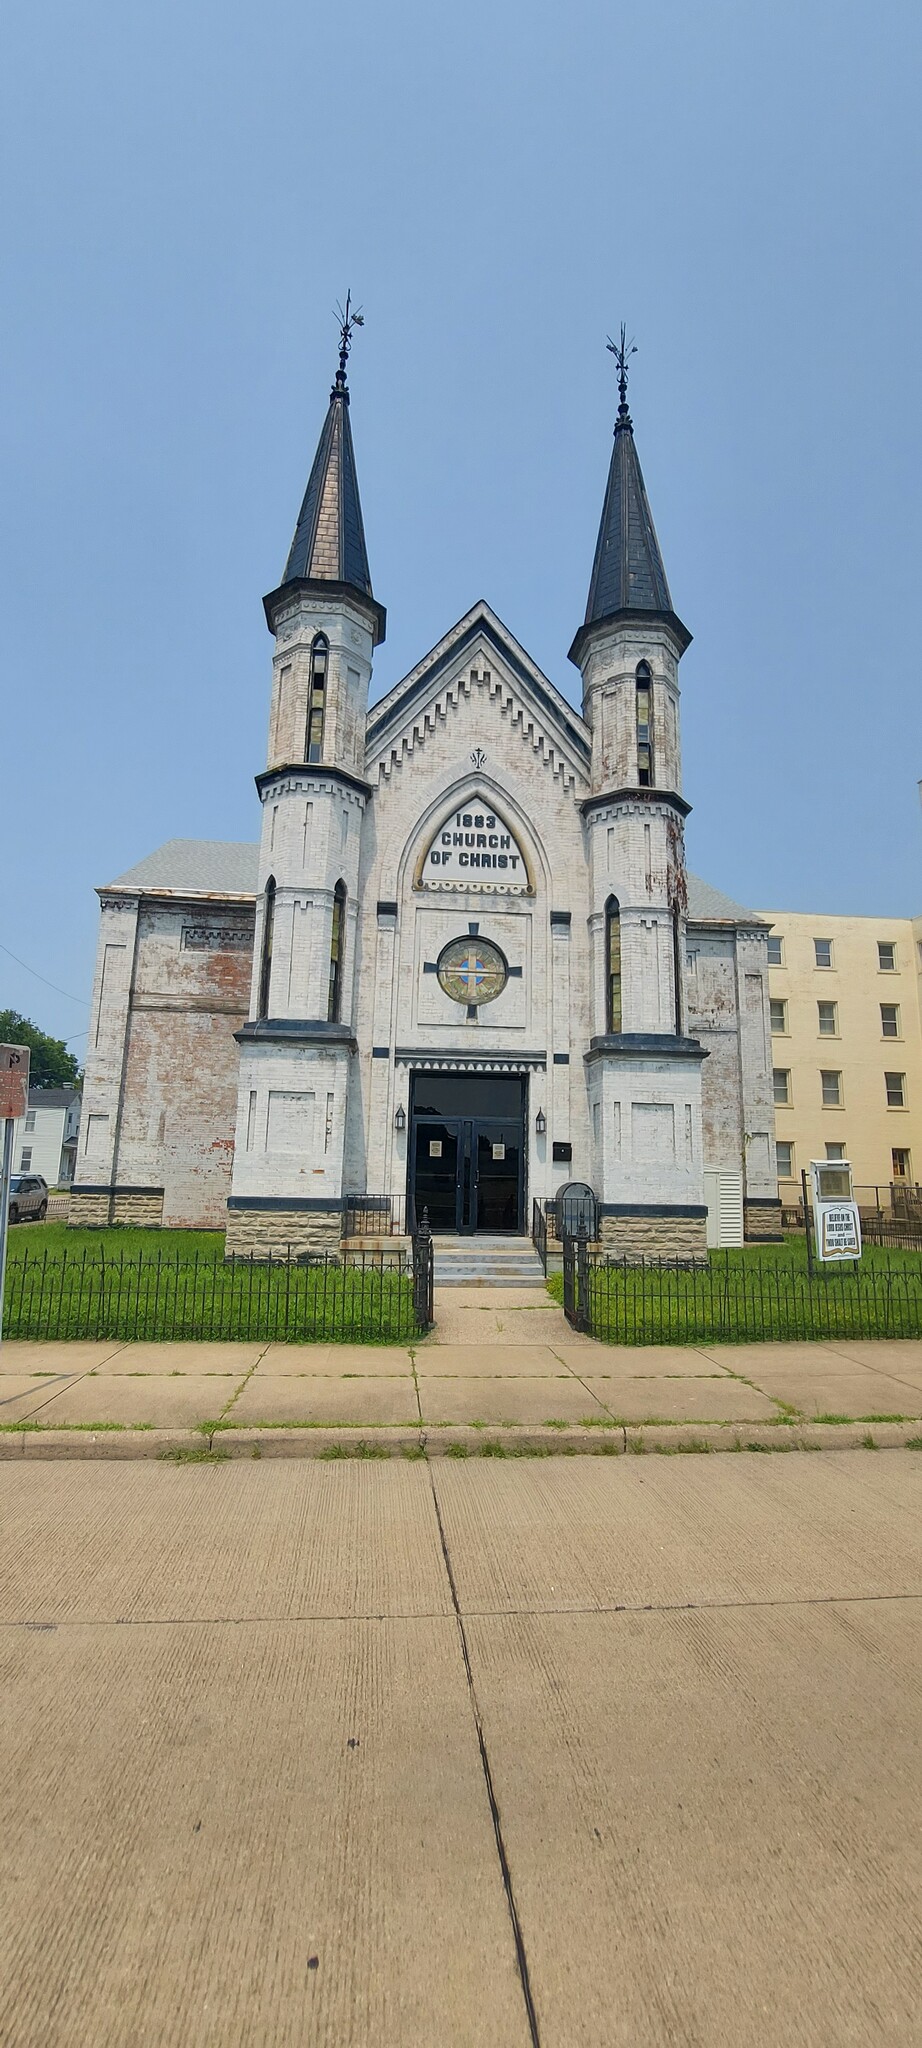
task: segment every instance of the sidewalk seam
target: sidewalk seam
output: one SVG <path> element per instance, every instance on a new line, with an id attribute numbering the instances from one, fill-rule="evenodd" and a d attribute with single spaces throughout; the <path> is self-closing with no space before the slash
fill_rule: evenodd
<path id="1" fill-rule="evenodd" d="M 503 1886 L 512 1929 L 517 1964 L 532 2048 L 541 2048 L 540 2038 L 523 1935 L 515 1898 L 510 1865 L 504 1839 L 499 1806 L 494 1787 L 481 1714 L 474 1684 L 468 1645 L 431 1463 L 426 1459 L 436 1521 L 459 1638 L 486 1791 L 493 1827 Z"/>

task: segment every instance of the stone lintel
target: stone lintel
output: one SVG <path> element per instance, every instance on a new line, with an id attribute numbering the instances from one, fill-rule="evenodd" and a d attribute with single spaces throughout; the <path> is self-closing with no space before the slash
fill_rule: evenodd
<path id="1" fill-rule="evenodd" d="M 587 1064 L 603 1060 L 626 1063 L 656 1059 L 703 1061 L 710 1055 L 696 1039 L 665 1033 L 621 1033 L 595 1036 L 590 1040 L 589 1050 L 583 1056 Z"/>
<path id="2" fill-rule="evenodd" d="M 251 1046 L 259 1044 L 286 1044 L 300 1046 L 317 1046 L 327 1050 L 357 1051 L 357 1043 L 351 1027 L 323 1020 L 271 1018 L 247 1021 L 234 1036 L 240 1046 Z"/>

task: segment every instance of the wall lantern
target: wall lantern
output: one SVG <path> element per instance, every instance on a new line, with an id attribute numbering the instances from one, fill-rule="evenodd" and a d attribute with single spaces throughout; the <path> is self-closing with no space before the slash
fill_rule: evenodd
<path id="1" fill-rule="evenodd" d="M 406 1115 L 403 1106 L 399 1105 L 396 1111 L 394 1121 L 395 1128 L 397 1132 L 402 1133 L 406 1127 Z"/>
<path id="2" fill-rule="evenodd" d="M 543 1109 L 539 1109 L 535 1122 L 535 1127 L 536 1133 L 539 1137 L 543 1137 L 546 1132 L 546 1120 Z"/>

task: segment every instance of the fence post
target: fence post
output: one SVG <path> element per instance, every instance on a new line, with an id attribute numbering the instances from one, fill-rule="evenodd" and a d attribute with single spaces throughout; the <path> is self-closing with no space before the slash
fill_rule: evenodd
<path id="1" fill-rule="evenodd" d="M 576 1293 L 574 1327 L 583 1332 L 588 1331 L 590 1323 L 588 1233 L 588 1226 L 585 1215 L 581 1215 L 578 1223 L 576 1237 Z"/>
<path id="2" fill-rule="evenodd" d="M 428 1214 L 428 1208 L 424 1208 L 423 1217 L 412 1238 L 413 1287 L 414 1311 L 418 1325 L 422 1328 L 430 1328 L 433 1321 L 433 1263 L 432 1235 Z"/>

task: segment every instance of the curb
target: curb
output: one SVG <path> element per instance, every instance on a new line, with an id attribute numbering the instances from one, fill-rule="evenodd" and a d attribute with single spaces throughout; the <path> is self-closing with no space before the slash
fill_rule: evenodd
<path id="1" fill-rule="evenodd" d="M 922 1422 L 821 1424 L 807 1422 L 790 1424 L 738 1423 L 664 1424 L 633 1427 L 619 1424 L 556 1429 L 512 1425 L 476 1428 L 470 1426 L 337 1428 L 331 1427 L 228 1428 L 207 1437 L 195 1429 L 28 1429 L 0 1435 L 0 1460 L 153 1460 L 185 1462 L 272 1458 L 305 1459 L 458 1458 L 744 1452 L 776 1452 L 900 1448 L 922 1444 Z"/>

